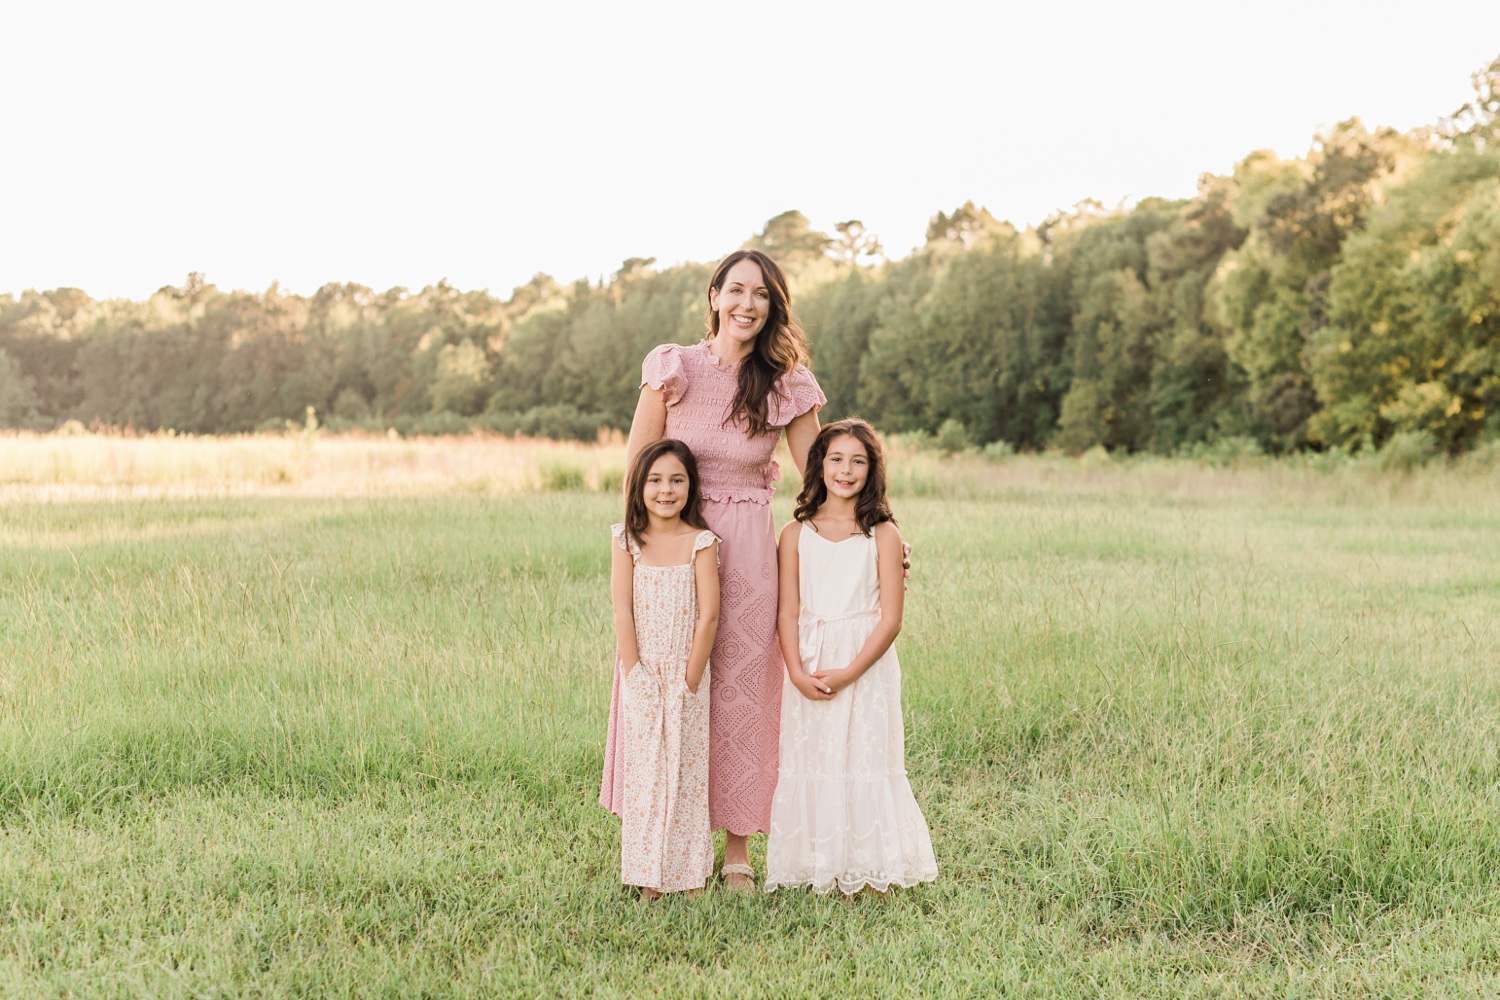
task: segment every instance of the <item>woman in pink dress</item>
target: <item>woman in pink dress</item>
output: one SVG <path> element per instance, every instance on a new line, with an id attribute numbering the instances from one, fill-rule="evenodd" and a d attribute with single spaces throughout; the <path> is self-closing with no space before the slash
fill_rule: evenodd
<path id="1" fill-rule="evenodd" d="M 679 439 L 693 450 L 701 474 L 703 517 L 720 540 L 721 607 L 718 634 L 710 656 L 709 810 L 711 827 L 727 831 L 723 875 L 732 888 L 754 888 L 753 872 L 748 863 L 748 834 L 769 831 L 770 807 L 777 780 L 782 664 L 776 640 L 778 593 L 776 537 L 770 503 L 779 468 L 771 456 L 783 433 L 799 472 L 804 471 L 808 449 L 819 430 L 817 411 L 827 400 L 807 366 L 807 338 L 791 313 L 788 287 L 781 269 L 760 251 L 737 251 L 720 262 L 708 286 L 708 338 L 694 346 L 667 344 L 654 349 L 643 362 L 641 390 L 627 446 L 627 464 L 641 447 L 664 436 Z M 619 814 L 622 756 L 617 753 L 620 669 L 617 661 L 600 803 Z"/>

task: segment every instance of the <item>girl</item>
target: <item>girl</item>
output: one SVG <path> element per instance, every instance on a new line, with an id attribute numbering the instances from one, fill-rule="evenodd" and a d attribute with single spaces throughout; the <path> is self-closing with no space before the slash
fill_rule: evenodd
<path id="1" fill-rule="evenodd" d="M 787 670 L 783 687 L 779 780 L 773 797 L 765 889 L 806 885 L 823 894 L 835 887 L 850 895 L 868 886 L 878 892 L 936 879 L 937 871 L 928 828 L 905 775 L 899 663 L 892 644 L 901 627 L 904 598 L 902 540 L 887 501 L 883 452 L 871 426 L 852 418 L 824 426 L 809 449 L 806 480 L 790 522 L 780 536 L 780 643 Z"/>
<path id="2" fill-rule="evenodd" d="M 628 476 L 625 522 L 611 527 L 614 538 L 611 589 L 620 670 L 622 882 L 640 887 L 642 898 L 653 899 L 667 892 L 701 889 L 712 872 L 714 857 L 708 810 L 708 719 L 710 683 L 706 673 L 719 615 L 718 540 L 702 519 L 696 463 L 692 452 L 680 441 L 662 438 L 636 454 Z"/>

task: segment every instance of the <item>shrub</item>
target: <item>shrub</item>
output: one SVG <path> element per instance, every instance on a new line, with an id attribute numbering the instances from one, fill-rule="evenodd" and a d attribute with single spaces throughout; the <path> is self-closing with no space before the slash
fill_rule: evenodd
<path id="1" fill-rule="evenodd" d="M 943 421 L 934 437 L 933 442 L 938 449 L 946 454 L 969 450 L 973 445 L 972 439 L 966 426 L 955 418 L 950 418 Z"/>
<path id="2" fill-rule="evenodd" d="M 624 485 L 624 470 L 618 467 L 608 467 L 599 472 L 599 491 L 603 493 L 622 493 Z"/>
<path id="3" fill-rule="evenodd" d="M 992 460 L 997 460 L 1015 455 L 1015 448 L 1010 442 L 1002 440 L 996 440 L 985 445 L 981 451 L 985 458 Z"/>
<path id="4" fill-rule="evenodd" d="M 1223 467 L 1246 464 L 1264 458 L 1264 449 L 1257 439 L 1248 435 L 1231 435 L 1209 442 L 1200 442 L 1182 451 L 1183 456 L 1212 466 Z"/>
<path id="5" fill-rule="evenodd" d="M 354 388 L 345 386 L 339 393 L 335 399 L 332 409 L 333 415 L 341 420 L 353 423 L 357 423 L 366 419 L 370 416 L 370 409 L 368 403 L 362 394 Z"/>
<path id="6" fill-rule="evenodd" d="M 1475 471 L 1490 471 L 1500 466 L 1500 441 L 1491 440 L 1482 442 L 1461 460 L 1461 467 Z"/>
<path id="7" fill-rule="evenodd" d="M 909 431 L 893 433 L 886 436 L 886 445 L 894 450 L 907 451 L 918 451 L 925 450 L 931 442 L 930 434 L 922 430 Z"/>
<path id="8" fill-rule="evenodd" d="M 473 426 L 471 421 L 457 414 L 445 411 L 404 418 L 394 421 L 397 430 L 404 436 L 433 436 L 463 434 Z"/>
<path id="9" fill-rule="evenodd" d="M 561 492 L 582 491 L 585 487 L 583 470 L 574 464 L 555 460 L 542 463 L 539 469 L 540 484 L 543 490 Z"/>
<path id="10" fill-rule="evenodd" d="M 1426 431 L 1402 431 L 1393 435 L 1378 452 L 1375 459 L 1377 465 L 1382 471 L 1408 473 L 1424 465 L 1437 454 L 1437 443 L 1432 434 Z"/>
<path id="11" fill-rule="evenodd" d="M 484 423 L 492 429 L 505 434 L 562 440 L 595 441 L 606 421 L 599 415 L 585 413 L 570 405 L 559 404 L 534 407 L 523 412 L 490 412 L 485 415 Z"/>
<path id="12" fill-rule="evenodd" d="M 1078 458 L 1079 464 L 1084 467 L 1094 467 L 1111 464 L 1111 453 L 1101 444 L 1095 444 L 1080 454 Z"/>

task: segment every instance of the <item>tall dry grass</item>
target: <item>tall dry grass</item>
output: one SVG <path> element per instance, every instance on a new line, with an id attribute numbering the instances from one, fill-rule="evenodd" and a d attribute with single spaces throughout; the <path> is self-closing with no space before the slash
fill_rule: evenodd
<path id="1" fill-rule="evenodd" d="M 224 437 L 170 435 L 52 434 L 0 431 L 0 501 L 148 498 L 413 496 L 461 493 L 497 496 L 528 492 L 615 492 L 623 481 L 624 441 L 618 433 L 587 444 L 483 435 L 425 438 L 303 431 Z M 1255 456 L 1229 463 L 1149 456 L 1113 458 L 1099 451 L 1084 456 L 943 454 L 893 436 L 888 441 L 891 490 L 897 496 L 963 499 L 1002 497 L 1151 496 L 1187 502 L 1252 497 L 1282 502 L 1326 504 L 1415 503 L 1461 507 L 1488 504 L 1500 491 L 1500 446 L 1486 447 L 1464 458 L 1393 470 L 1378 459 L 1332 454 L 1273 459 Z M 783 445 L 779 452 L 782 497 L 795 495 L 801 481 Z"/>

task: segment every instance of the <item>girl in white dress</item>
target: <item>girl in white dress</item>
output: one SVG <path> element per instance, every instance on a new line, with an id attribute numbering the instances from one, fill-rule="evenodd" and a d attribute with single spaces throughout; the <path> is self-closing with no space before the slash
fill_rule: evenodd
<path id="1" fill-rule="evenodd" d="M 899 665 L 893 643 L 901 627 L 904 597 L 902 540 L 887 501 L 883 451 L 870 425 L 854 418 L 824 426 L 809 450 L 806 482 L 779 544 L 780 586 L 779 638 L 788 673 L 783 686 L 778 785 L 773 798 L 765 889 L 810 885 L 817 892 L 855 893 L 866 887 L 880 892 L 936 879 L 937 869 L 926 821 L 913 795 L 905 772 Z"/>
<path id="2" fill-rule="evenodd" d="M 643 898 L 652 899 L 666 892 L 701 890 L 713 870 L 714 853 L 708 811 L 709 680 L 706 673 L 719 615 L 718 539 L 707 527 L 700 511 L 698 475 L 692 452 L 680 441 L 663 438 L 641 449 L 629 471 L 625 522 L 615 525 L 611 586 L 617 647 L 623 674 L 620 695 L 622 775 L 622 882 L 639 887 Z"/>

